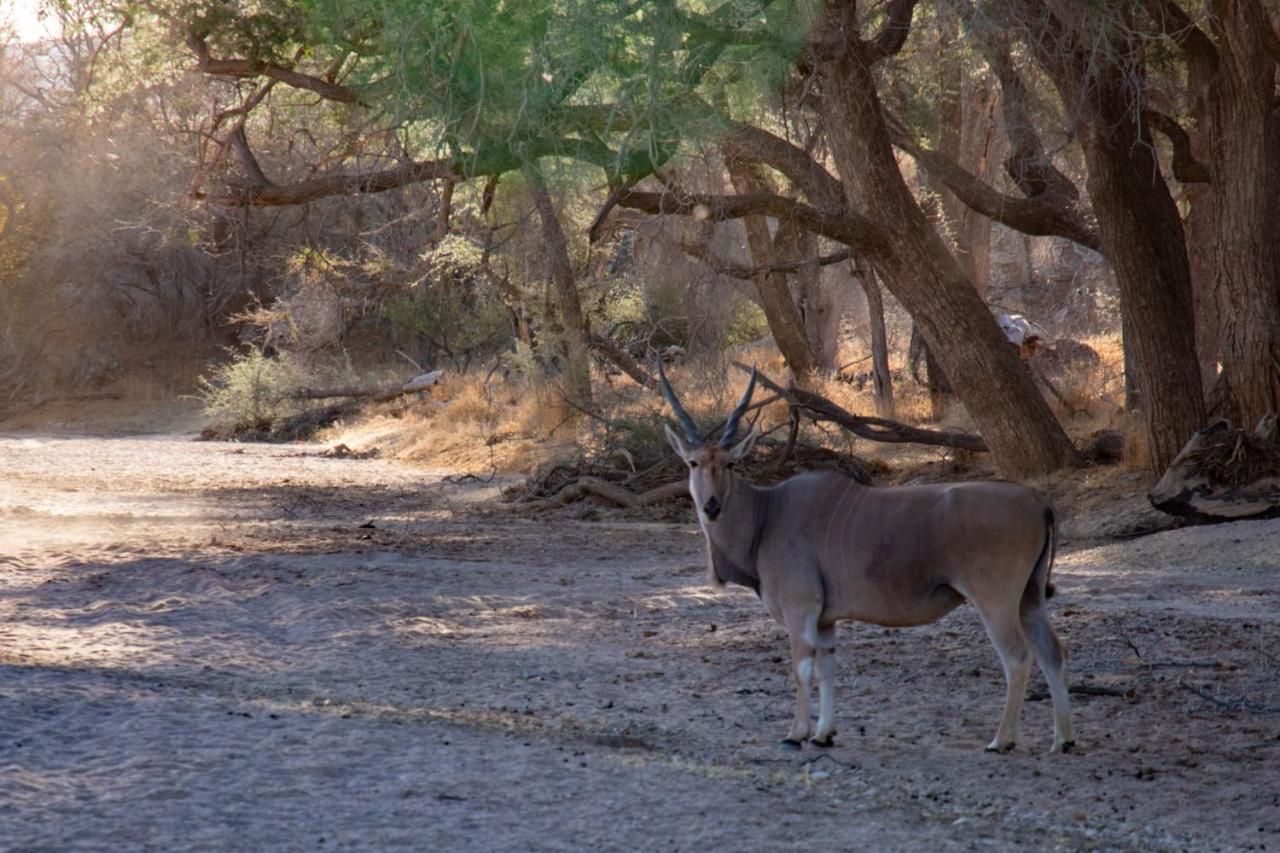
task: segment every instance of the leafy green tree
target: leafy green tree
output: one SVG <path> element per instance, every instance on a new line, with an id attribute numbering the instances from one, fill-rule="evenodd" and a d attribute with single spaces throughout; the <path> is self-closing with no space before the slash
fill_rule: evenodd
<path id="1" fill-rule="evenodd" d="M 224 165 L 237 163 L 205 197 L 232 205 L 286 205 L 351 192 L 377 192 L 424 180 L 460 181 L 520 171 L 538 201 L 543 178 L 568 157 L 600 168 L 607 191 L 596 225 L 616 206 L 707 220 L 768 217 L 791 223 L 774 236 L 758 227 L 753 249 L 757 286 L 774 335 L 797 376 L 808 374 L 813 360 L 783 273 L 801 266 L 786 244 L 810 245 L 803 231 L 851 246 L 882 270 L 886 284 L 917 319 L 932 349 L 1006 471 L 1016 474 L 1051 470 L 1074 459 L 1074 451 L 1025 370 L 1008 348 L 980 297 L 916 203 L 893 157 L 887 119 L 877 102 L 873 65 L 902 50 L 916 4 L 899 0 L 864 14 L 853 4 L 752 0 L 715 6 L 664 2 L 496 2 L 457 0 L 438 4 L 345 4 L 175 7 L 168 13 L 208 74 L 255 83 L 218 129 Z M 249 144 L 248 116 L 278 84 L 318 95 L 392 138 L 401 156 L 393 167 L 322 171 L 317 176 L 277 183 L 268 177 Z M 586 329 L 553 204 L 537 203 L 568 349 L 572 394 L 584 395 Z M 730 195 L 686 193 L 666 167 L 678 150 L 714 140 L 728 160 L 747 164 Z M 772 131 L 768 107 L 773 94 L 798 85 L 796 93 L 823 128 L 818 141 L 829 150 L 840 177 L 829 173 L 820 147 L 802 146 Z M 750 177 L 762 167 L 784 178 L 784 187 Z"/>

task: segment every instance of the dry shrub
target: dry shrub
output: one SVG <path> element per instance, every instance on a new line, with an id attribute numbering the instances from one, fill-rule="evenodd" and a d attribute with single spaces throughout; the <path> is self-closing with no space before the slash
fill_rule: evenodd
<path id="1" fill-rule="evenodd" d="M 250 429 L 269 431 L 274 423 L 333 406 L 332 399 L 326 404 L 317 404 L 299 398 L 299 391 L 309 388 L 354 384 L 355 378 L 349 362 L 339 357 L 303 357 L 299 354 L 286 352 L 270 356 L 258 347 L 249 347 L 237 352 L 197 381 L 197 394 L 203 405 L 205 415 L 215 423 L 212 429 L 215 433 L 237 434 Z M 305 429 L 297 434 L 306 435 Z"/>
<path id="2" fill-rule="evenodd" d="M 638 475 L 651 466 L 656 469 L 672 459 L 662 427 L 672 416 L 662 399 L 623 376 L 608 383 L 599 371 L 593 377 L 595 398 L 589 414 L 567 405 L 555 379 L 514 370 L 505 376 L 478 370 L 453 377 L 435 391 L 435 399 L 415 404 L 392 425 L 387 416 L 363 427 L 348 426 L 340 439 L 351 447 L 364 447 L 351 431 L 362 427 L 383 452 L 443 467 L 516 472 L 568 463 L 573 470 L 629 470 Z M 763 343 L 725 353 L 721 360 L 708 357 L 667 366 L 667 374 L 687 410 L 705 434 L 717 427 L 742 394 L 747 374 L 731 365 L 735 362 L 753 363 L 777 381 L 788 381 L 778 350 Z M 879 443 L 856 439 L 831 424 L 815 425 L 805 420 L 800 438 L 804 443 L 862 457 L 872 463 L 913 469 L 959 458 L 955 451 L 937 447 Z M 1098 393 L 1110 401 L 1104 374 L 1123 359 L 1114 339 L 1100 338 L 1097 345 L 1103 364 L 1071 375 L 1065 383 L 1089 411 L 1087 415 L 1068 419 L 1072 432 L 1085 437 L 1099 428 L 1119 427 L 1115 406 L 1097 406 Z M 928 390 L 910 378 L 899 352 L 893 360 L 896 418 L 906 423 L 928 423 L 931 412 Z M 876 414 L 870 385 L 861 388 L 831 376 L 814 381 L 813 390 L 853 413 L 868 416 Z M 777 439 L 785 437 L 789 414 L 786 403 L 775 401 L 751 412 L 748 419 Z M 1143 468 L 1147 463 L 1141 423 L 1127 433 L 1126 454 L 1133 466 Z M 959 405 L 939 426 L 972 430 L 974 425 Z M 847 342 L 842 363 L 847 364 L 859 358 L 855 345 Z M 770 392 L 758 388 L 756 402 L 766 399 Z M 1122 379 L 1116 378 L 1111 388 L 1122 391 Z"/>
<path id="3" fill-rule="evenodd" d="M 448 425 L 462 427 L 478 427 L 484 430 L 491 430 L 497 425 L 502 412 L 481 382 L 475 381 L 475 377 L 465 377 L 454 383 L 453 392 L 444 404 L 441 419 Z"/>
<path id="4" fill-rule="evenodd" d="M 1083 360 L 1069 361 L 1057 368 L 1057 372 L 1046 376 L 1058 393 L 1045 393 L 1051 408 L 1070 434 L 1081 443 L 1103 431 L 1116 431 L 1125 436 L 1125 459 L 1134 458 L 1136 469 L 1145 466 L 1148 456 L 1143 425 L 1134 425 L 1124 413 L 1124 360 L 1122 344 L 1118 335 L 1096 335 L 1080 341 L 1098 354 L 1098 361 Z"/>
<path id="5" fill-rule="evenodd" d="M 1099 397 L 1096 391 L 1096 368 L 1085 366 L 1070 368 L 1064 376 L 1053 383 L 1061 397 L 1049 401 L 1061 421 L 1079 415 L 1093 415 Z M 1064 411 L 1056 411 L 1060 407 Z M 1053 406 L 1056 402 L 1060 406 Z"/>
<path id="6" fill-rule="evenodd" d="M 304 385 L 299 367 L 292 359 L 269 357 L 259 348 L 251 348 L 215 368 L 208 377 L 202 377 L 197 385 L 206 416 L 231 431 L 268 424 L 274 419 L 296 414 L 303 408 L 293 394 Z"/>
<path id="7" fill-rule="evenodd" d="M 326 442 L 341 443 L 362 452 L 376 447 L 382 454 L 446 469 L 526 473 L 551 459 L 572 455 L 580 445 L 580 417 L 567 423 L 554 384 L 522 379 L 507 380 L 477 372 L 449 378 L 428 396 L 383 405 L 350 422 L 341 424 L 321 436 Z"/>
<path id="8" fill-rule="evenodd" d="M 1081 340 L 1098 352 L 1100 360 L 1099 372 L 1100 390 L 1105 393 L 1110 393 L 1118 389 L 1123 390 L 1124 356 L 1122 337 L 1117 333 L 1090 336 Z"/>

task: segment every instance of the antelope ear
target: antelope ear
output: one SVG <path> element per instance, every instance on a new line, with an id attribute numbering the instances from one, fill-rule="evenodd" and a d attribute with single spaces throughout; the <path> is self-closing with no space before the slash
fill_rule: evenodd
<path id="1" fill-rule="evenodd" d="M 756 441 L 761 434 L 757 428 L 753 428 L 747 436 L 731 448 L 730 453 L 732 458 L 735 462 L 750 454 Z"/>
<path id="2" fill-rule="evenodd" d="M 681 459 L 687 462 L 689 458 L 690 452 L 684 441 L 681 438 L 669 425 L 664 423 L 664 429 L 667 440 L 671 447 Z"/>

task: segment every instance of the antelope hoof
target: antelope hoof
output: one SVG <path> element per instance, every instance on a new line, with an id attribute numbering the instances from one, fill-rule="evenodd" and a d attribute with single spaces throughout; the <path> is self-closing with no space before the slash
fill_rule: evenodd
<path id="1" fill-rule="evenodd" d="M 1076 742 L 1072 740 L 1054 744 L 1049 751 L 1050 754 L 1058 753 L 1063 754 L 1071 753 L 1076 751 Z"/>
<path id="2" fill-rule="evenodd" d="M 782 749 L 792 751 L 798 751 L 802 749 L 802 742 L 788 738 L 779 742 L 778 746 Z"/>
<path id="3" fill-rule="evenodd" d="M 834 737 L 835 733 L 833 732 L 825 737 L 824 739 L 814 738 L 810 741 L 815 747 L 824 748 L 830 748 L 835 746 Z"/>
<path id="4" fill-rule="evenodd" d="M 1002 744 L 998 741 L 992 741 L 984 750 L 988 752 L 1003 754 L 1010 752 L 1015 748 L 1015 742 L 1012 741 Z"/>

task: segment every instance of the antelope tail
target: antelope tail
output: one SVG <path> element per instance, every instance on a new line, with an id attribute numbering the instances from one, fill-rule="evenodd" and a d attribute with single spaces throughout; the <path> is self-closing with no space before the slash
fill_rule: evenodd
<path id="1" fill-rule="evenodd" d="M 1023 610 L 1038 606 L 1055 594 L 1055 586 L 1050 580 L 1056 548 L 1057 529 L 1055 512 L 1048 505 L 1043 512 L 1046 526 L 1045 541 L 1032 573 L 1023 592 L 1022 603 Z"/>

